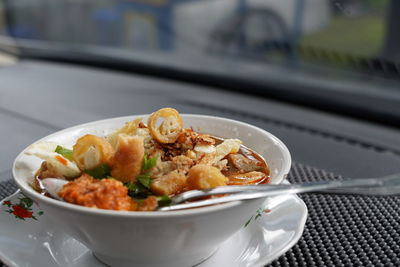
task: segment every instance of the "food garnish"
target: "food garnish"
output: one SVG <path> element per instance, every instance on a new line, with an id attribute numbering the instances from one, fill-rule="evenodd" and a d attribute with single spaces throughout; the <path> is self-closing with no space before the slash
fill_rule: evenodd
<path id="1" fill-rule="evenodd" d="M 39 142 L 33 145 L 25 152 L 29 155 L 36 156 L 44 160 L 36 175 L 36 181 L 46 178 L 53 178 L 66 179 L 70 181 L 57 193 L 63 200 L 75 204 L 93 208 L 136 211 L 153 211 L 159 206 L 169 205 L 173 196 L 192 189 L 207 189 L 219 186 L 268 183 L 269 170 L 265 160 L 255 152 L 243 146 L 240 139 L 224 139 L 195 131 L 192 127 L 184 128 L 182 118 L 177 110 L 170 108 L 163 108 L 150 115 L 146 125 L 141 118 L 128 122 L 123 126 L 107 136 L 99 136 L 91 134 L 86 134 L 78 139 L 72 148 L 49 142 Z"/>
<path id="2" fill-rule="evenodd" d="M 111 177 L 111 169 L 106 163 L 102 163 L 102 164 L 94 169 L 90 170 L 88 169 L 84 170 L 84 172 L 95 178 L 100 179 L 104 178 Z"/>
<path id="3" fill-rule="evenodd" d="M 63 147 L 59 145 L 58 144 L 55 150 L 55 152 L 61 155 L 71 161 L 73 161 L 73 151 L 69 149 Z"/>

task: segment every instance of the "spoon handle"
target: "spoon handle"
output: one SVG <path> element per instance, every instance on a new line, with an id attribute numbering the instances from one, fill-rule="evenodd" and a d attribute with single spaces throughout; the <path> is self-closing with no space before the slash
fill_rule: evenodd
<path id="1" fill-rule="evenodd" d="M 371 195 L 387 195 L 400 193 L 399 175 L 378 178 L 352 179 L 335 181 L 313 182 L 298 184 L 262 185 L 242 186 L 233 186 L 219 187 L 207 190 L 195 190 L 184 193 L 172 199 L 172 206 L 158 208 L 161 211 L 166 211 L 184 209 L 216 204 L 232 201 L 254 199 L 280 195 L 285 194 L 291 194 L 311 192 L 352 194 Z M 185 201 L 201 197 L 218 194 L 231 194 L 225 196 L 193 202 L 178 204 Z"/>

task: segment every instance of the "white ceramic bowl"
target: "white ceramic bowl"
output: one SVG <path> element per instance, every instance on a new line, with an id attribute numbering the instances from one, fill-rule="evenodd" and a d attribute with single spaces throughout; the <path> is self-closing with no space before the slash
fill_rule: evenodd
<path id="1" fill-rule="evenodd" d="M 34 157 L 25 155 L 23 150 L 14 161 L 13 172 L 14 180 L 26 196 L 32 198 L 41 208 L 53 223 L 84 244 L 92 251 L 96 257 L 105 263 L 112 266 L 192 266 L 204 260 L 214 253 L 221 243 L 243 227 L 248 219 L 255 214 L 256 210 L 261 207 L 265 199 L 239 201 L 196 209 L 167 212 L 127 212 L 93 209 L 58 201 L 41 195 L 30 187 L 35 171 L 39 168 L 41 161 Z M 192 127 L 197 131 L 225 138 L 239 138 L 245 145 L 261 154 L 266 159 L 271 171 L 271 183 L 276 184 L 283 181 L 290 169 L 291 163 L 290 153 L 284 144 L 276 137 L 264 130 L 242 122 L 217 117 L 197 115 L 182 115 L 186 127 Z M 89 123 L 66 129 L 43 138 L 42 140 L 53 141 L 66 146 L 72 146 L 79 137 L 87 133 L 105 135 L 120 127 L 126 122 L 141 116 L 147 122 L 147 115 L 140 115 L 110 119 Z"/>

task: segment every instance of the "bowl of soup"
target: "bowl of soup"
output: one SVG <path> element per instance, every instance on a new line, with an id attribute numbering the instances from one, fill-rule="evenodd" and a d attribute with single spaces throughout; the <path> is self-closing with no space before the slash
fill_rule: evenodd
<path id="1" fill-rule="evenodd" d="M 198 208 L 167 212 L 157 211 L 158 207 L 168 205 L 169 199 L 177 194 L 194 189 L 205 189 L 221 186 L 257 184 L 279 184 L 284 180 L 291 167 L 291 156 L 283 142 L 267 131 L 243 122 L 213 116 L 182 114 L 171 108 L 164 108 L 147 115 L 129 116 L 93 122 L 66 129 L 45 137 L 28 147 L 17 156 L 13 168 L 14 180 L 25 195 L 33 199 L 41 208 L 52 223 L 88 247 L 99 260 L 110 266 L 192 266 L 210 257 L 221 243 L 240 230 L 263 204 L 266 199 L 258 199 L 232 202 Z M 63 179 L 67 183 L 58 191 L 58 199 L 52 198 L 43 189 L 41 181 L 47 178 Z"/>

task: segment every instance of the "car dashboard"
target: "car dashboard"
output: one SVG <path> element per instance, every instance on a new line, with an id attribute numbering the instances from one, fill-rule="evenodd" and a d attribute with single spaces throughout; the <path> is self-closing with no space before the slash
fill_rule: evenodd
<path id="1" fill-rule="evenodd" d="M 82 123 L 115 117 L 149 113 L 162 107 L 174 107 L 182 113 L 201 114 L 219 116 L 250 123 L 274 134 L 286 144 L 292 154 L 293 166 L 288 178 L 291 183 L 336 179 L 378 177 L 400 172 L 400 130 L 395 128 L 272 99 L 203 85 L 169 79 L 68 64 L 22 59 L 12 64 L 0 67 L 0 118 L 1 123 L 0 132 L 3 142 L 0 157 L 0 187 L 16 187 L 10 183 L 13 160 L 26 146 L 47 135 L 59 130 Z M 356 264 L 377 264 L 385 259 L 393 265 L 400 264 L 399 249 L 400 227 L 398 217 L 400 202 L 398 197 L 383 198 L 333 195 L 308 194 L 301 196 L 308 206 L 309 216 L 303 236 L 297 245 L 271 264 L 277 266 L 297 261 L 309 266 L 313 263 L 317 265 Z M 377 240 L 373 234 L 380 235 Z"/>

